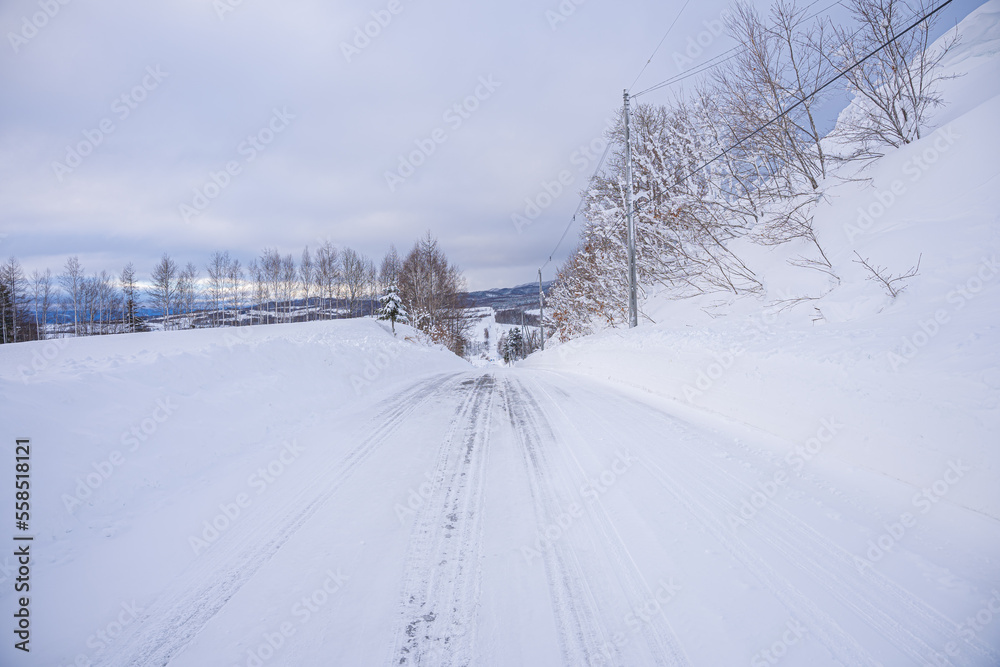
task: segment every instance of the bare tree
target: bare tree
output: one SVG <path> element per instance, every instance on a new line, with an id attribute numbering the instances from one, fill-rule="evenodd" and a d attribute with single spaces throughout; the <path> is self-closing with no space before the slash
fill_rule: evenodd
<path id="1" fill-rule="evenodd" d="M 184 269 L 180 271 L 178 277 L 176 302 L 177 300 L 177 310 L 179 314 L 190 316 L 190 327 L 194 328 L 193 315 L 196 309 L 198 298 L 198 286 L 199 272 L 196 266 L 192 262 L 188 262 Z"/>
<path id="2" fill-rule="evenodd" d="M 212 320 L 214 326 L 219 326 L 220 312 L 224 320 L 224 298 L 230 263 L 228 251 L 216 251 L 212 256 L 207 267 L 209 281 L 208 286 L 209 303 L 212 310 Z"/>
<path id="3" fill-rule="evenodd" d="M 943 102 L 938 90 L 938 83 L 946 78 L 939 67 L 943 58 L 957 43 L 958 37 L 947 38 L 932 50 L 930 36 L 937 19 L 933 17 L 925 20 L 916 28 L 904 34 L 899 34 L 930 8 L 930 3 L 920 0 L 850 0 L 848 7 L 859 30 L 838 29 L 837 34 L 840 44 L 837 54 L 837 65 L 843 68 L 854 66 L 845 73 L 851 90 L 858 97 L 848 110 L 849 122 L 841 123 L 841 135 L 860 146 L 857 154 L 851 157 L 871 158 L 880 156 L 885 146 L 898 147 L 920 138 L 922 128 L 926 125 L 930 110 Z"/>
<path id="4" fill-rule="evenodd" d="M 871 280 L 882 286 L 890 297 L 894 298 L 906 288 L 905 284 L 897 286 L 897 283 L 902 283 L 918 275 L 922 252 L 918 259 L 916 265 L 910 268 L 906 273 L 895 276 L 887 272 L 886 267 L 873 265 L 868 258 L 864 258 L 855 250 L 858 259 L 853 261 L 863 266 L 869 273 L 867 279 Z"/>
<path id="5" fill-rule="evenodd" d="M 59 277 L 59 281 L 60 285 L 65 292 L 71 304 L 73 312 L 74 330 L 74 335 L 79 337 L 79 308 L 80 292 L 84 278 L 84 272 L 77 256 L 72 256 L 66 260 L 63 273 Z"/>
<path id="6" fill-rule="evenodd" d="M 117 288 L 116 276 L 103 272 L 106 276 L 106 292 L 105 296 L 108 312 L 108 330 L 114 333 L 122 333 L 124 330 L 123 324 L 124 302 L 121 294 Z"/>
<path id="7" fill-rule="evenodd" d="M 183 317 L 186 313 L 186 295 L 189 289 L 189 280 L 185 269 L 179 270 L 173 303 L 172 310 L 174 314 L 178 318 L 176 322 L 176 328 L 182 328 Z"/>
<path id="8" fill-rule="evenodd" d="M 471 323 L 466 314 L 464 299 L 465 282 L 459 269 L 449 262 L 429 231 L 426 236 L 416 243 L 401 265 L 399 276 L 399 291 L 402 302 L 414 325 L 460 356 L 465 353 L 468 342 L 466 334 Z"/>
<path id="9" fill-rule="evenodd" d="M 341 253 L 341 276 L 347 295 L 349 316 L 353 317 L 359 314 L 358 310 L 366 283 L 367 276 L 364 258 L 351 248 L 345 248 Z"/>
<path id="10" fill-rule="evenodd" d="M 257 323 L 261 324 L 262 314 L 266 315 L 266 305 L 270 297 L 269 292 L 269 284 L 266 273 L 261 264 L 256 259 L 251 262 L 249 269 L 250 275 L 253 282 L 253 300 L 257 305 Z"/>
<path id="11" fill-rule="evenodd" d="M 280 270 L 281 288 L 282 294 L 286 304 L 285 309 L 286 317 L 286 321 L 292 321 L 292 308 L 296 290 L 298 273 L 295 264 L 293 256 L 288 253 L 281 261 Z"/>
<path id="12" fill-rule="evenodd" d="M 255 323 L 260 325 L 259 308 L 261 292 L 260 284 L 262 280 L 261 270 L 255 257 L 247 267 L 247 278 L 250 283 L 248 290 L 249 294 L 250 309 L 248 314 L 251 325 Z M 255 312 L 256 314 L 256 323 L 255 320 Z"/>
<path id="13" fill-rule="evenodd" d="M 307 245 L 303 251 L 300 262 L 299 271 L 299 280 L 305 303 L 306 321 L 310 321 L 310 294 L 312 286 L 314 282 L 314 274 L 315 270 L 309 250 Z"/>
<path id="14" fill-rule="evenodd" d="M 315 279 L 317 291 L 324 302 L 324 308 L 330 317 L 329 310 L 340 280 L 340 252 L 330 241 L 326 241 L 317 251 Z"/>
<path id="15" fill-rule="evenodd" d="M 825 53 L 833 50 L 832 30 L 825 19 L 819 17 L 807 24 L 808 7 L 800 7 L 792 0 L 778 0 L 772 6 L 769 19 L 765 20 L 750 3 L 741 2 L 727 24 L 730 34 L 744 46 L 732 61 L 715 72 L 715 79 L 726 102 L 726 111 L 738 118 L 740 126 L 748 130 L 757 129 L 749 146 L 768 154 L 779 163 L 793 180 L 786 186 L 793 191 L 799 189 L 795 181 L 801 178 L 811 190 L 817 190 L 827 171 L 827 159 L 822 146 L 822 135 L 817 127 L 814 109 L 822 100 L 810 96 L 835 70 Z M 797 102 L 796 109 L 785 114 Z"/>
<path id="16" fill-rule="evenodd" d="M 93 305 L 91 325 L 92 327 L 95 314 L 97 319 L 96 333 L 100 335 L 112 333 L 112 322 L 117 319 L 117 314 L 120 309 L 120 301 L 117 297 L 117 291 L 115 290 L 113 277 L 104 270 L 96 274 L 89 280 L 92 293 Z"/>
<path id="17" fill-rule="evenodd" d="M 93 279 L 85 276 L 81 278 L 79 291 L 80 313 L 80 335 L 86 336 L 95 334 L 94 326 L 95 312 L 97 297 L 97 291 Z"/>
<path id="18" fill-rule="evenodd" d="M 152 284 L 147 291 L 153 306 L 164 314 L 164 330 L 168 329 L 171 313 L 171 309 L 176 299 L 177 285 L 176 281 L 177 273 L 177 264 L 165 253 L 154 269 L 151 275 Z"/>
<path id="19" fill-rule="evenodd" d="M 107 296 L 106 289 L 109 278 L 107 271 L 103 270 L 99 273 L 95 272 L 90 280 L 90 284 L 92 292 L 92 306 L 90 326 L 92 335 L 104 335 L 108 333 L 106 327 L 105 316 L 107 308 Z"/>
<path id="20" fill-rule="evenodd" d="M 277 249 L 264 248 L 260 257 L 260 267 L 263 276 L 267 283 L 269 296 L 273 303 L 273 314 L 275 323 L 279 321 L 278 310 L 279 304 L 282 294 L 282 259 Z"/>
<path id="21" fill-rule="evenodd" d="M 382 259 L 379 272 L 379 293 L 384 293 L 393 285 L 397 284 L 401 263 L 398 253 L 394 245 L 392 243 Z"/>
<path id="22" fill-rule="evenodd" d="M 226 279 L 228 302 L 232 311 L 234 320 L 234 326 L 238 326 L 240 322 L 240 313 L 247 298 L 248 287 L 246 283 L 244 272 L 239 259 L 233 259 L 228 266 Z"/>
<path id="23" fill-rule="evenodd" d="M 49 311 L 51 306 L 52 288 L 52 277 L 50 269 L 45 269 L 44 273 L 34 269 L 31 276 L 32 296 L 35 324 L 38 340 L 45 339 Z"/>
<path id="24" fill-rule="evenodd" d="M 367 256 L 363 256 L 364 286 L 363 292 L 364 298 L 369 304 L 369 316 L 375 316 L 375 304 L 378 293 L 378 271 L 373 260 Z M 362 301 L 362 316 L 364 315 L 363 308 L 364 301 Z"/>

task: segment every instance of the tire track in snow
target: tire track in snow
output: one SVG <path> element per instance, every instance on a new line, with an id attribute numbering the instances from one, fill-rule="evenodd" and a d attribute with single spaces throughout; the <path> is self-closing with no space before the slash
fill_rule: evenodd
<path id="1" fill-rule="evenodd" d="M 566 540 L 548 541 L 542 547 L 541 552 L 556 618 L 563 663 L 567 665 L 586 665 L 605 664 L 604 648 L 612 646 L 604 631 L 596 601 L 578 558 Z M 527 475 L 538 532 L 555 523 L 560 510 L 558 499 L 553 489 L 553 471 L 543 444 L 556 441 L 553 432 L 538 414 L 529 410 L 527 394 L 516 381 L 505 380 L 503 393 L 506 409 Z"/>
<path id="2" fill-rule="evenodd" d="M 448 384 L 457 384 L 456 376 L 436 376 L 417 383 L 381 403 L 383 409 L 372 421 L 367 437 L 344 457 L 321 469 L 306 483 L 297 488 L 284 503 L 277 502 L 266 506 L 276 509 L 261 515 L 249 515 L 222 535 L 212 548 L 197 558 L 142 614 L 116 642 L 113 652 L 101 660 L 101 664 L 112 666 L 165 666 L 193 640 L 213 617 L 302 526 L 404 422 L 417 408 L 447 390 Z"/>
<path id="3" fill-rule="evenodd" d="M 595 522 L 599 538 L 596 542 L 608 548 L 614 561 L 611 565 L 621 584 L 623 591 L 632 605 L 638 604 L 655 598 L 654 592 L 638 568 L 632 556 L 607 511 L 603 499 L 599 496 L 588 504 L 591 509 L 589 515 Z M 684 666 L 689 662 L 676 635 L 665 616 L 661 613 L 662 625 L 652 622 L 642 624 L 641 631 L 657 665 Z M 585 441 L 578 425 L 573 422 L 554 398 L 536 381 L 537 391 L 545 395 L 551 405 L 561 414 L 563 423 L 575 433 L 571 441 Z M 587 477 L 586 471 L 571 448 L 565 448 L 576 467 L 580 480 Z M 529 397 L 528 401 L 536 415 L 543 415 L 544 411 L 534 398 Z M 572 397 L 566 395 L 565 401 L 574 401 Z"/>
<path id="4" fill-rule="evenodd" d="M 469 665 L 475 661 L 475 622 L 480 598 L 485 480 L 495 381 L 491 374 L 462 382 L 467 395 L 452 417 L 447 436 L 440 447 L 432 492 L 417 512 L 405 568 L 401 614 L 394 644 L 391 665 Z"/>

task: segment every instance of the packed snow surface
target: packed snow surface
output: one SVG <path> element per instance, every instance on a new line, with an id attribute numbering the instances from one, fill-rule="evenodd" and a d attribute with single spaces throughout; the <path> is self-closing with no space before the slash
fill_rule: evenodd
<path id="1" fill-rule="evenodd" d="M 33 496 L 32 653 L 22 656 L 5 640 L 0 663 L 22 665 L 190 665 L 555 664 L 678 665 L 765 664 L 779 654 L 791 664 L 917 664 L 942 656 L 955 665 L 997 664 L 1000 623 L 972 626 L 981 610 L 1000 606 L 1000 524 L 951 498 L 983 472 L 959 454 L 921 489 L 832 455 L 857 437 L 844 417 L 831 411 L 794 442 L 642 392 L 563 373 L 521 368 L 475 369 L 446 352 L 421 346 L 403 326 L 394 339 L 383 324 L 365 320 L 92 338 L 4 347 L 1 376 L 5 437 L 31 436 Z M 14 608 L 9 558 L 0 606 Z M 8 484 L 2 502 L 14 502 Z"/>

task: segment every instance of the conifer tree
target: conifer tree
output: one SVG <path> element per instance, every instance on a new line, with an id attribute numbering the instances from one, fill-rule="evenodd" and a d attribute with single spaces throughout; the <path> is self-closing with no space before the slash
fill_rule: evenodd
<path id="1" fill-rule="evenodd" d="M 387 287 L 386 291 L 380 298 L 381 307 L 378 313 L 378 319 L 383 320 L 389 320 L 391 323 L 393 334 L 395 334 L 395 324 L 397 320 L 401 320 L 405 321 L 407 314 L 398 291 L 396 284 L 392 284 Z"/>

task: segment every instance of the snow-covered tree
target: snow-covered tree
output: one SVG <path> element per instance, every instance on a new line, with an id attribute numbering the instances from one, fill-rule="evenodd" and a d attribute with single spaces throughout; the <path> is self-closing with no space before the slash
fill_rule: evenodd
<path id="1" fill-rule="evenodd" d="M 391 284 L 387 288 L 385 292 L 380 298 L 380 308 L 378 314 L 378 319 L 390 321 L 393 333 L 395 333 L 395 325 L 396 321 L 406 321 L 407 317 L 407 313 L 395 284 Z"/>
<path id="2" fill-rule="evenodd" d="M 504 336 L 500 342 L 501 352 L 505 362 L 509 364 L 523 356 L 523 339 L 520 328 L 513 328 Z"/>
<path id="3" fill-rule="evenodd" d="M 13 326 L 14 309 L 11 304 L 8 290 L 0 280 L 0 328 L 2 328 L 2 337 L 0 337 L 0 343 L 8 343 L 8 331 L 13 330 Z"/>
<path id="4" fill-rule="evenodd" d="M 924 0 L 849 0 L 851 25 L 839 26 L 794 0 L 775 0 L 766 13 L 743 1 L 727 21 L 727 29 L 740 48 L 691 89 L 663 105 L 635 104 L 631 118 L 632 192 L 626 193 L 624 130 L 621 120 L 608 132 L 609 159 L 587 187 L 579 246 L 560 268 L 551 292 L 548 322 L 562 340 L 627 322 L 626 202 L 631 193 L 636 234 L 636 257 L 641 303 L 644 290 L 656 286 L 679 298 L 717 291 L 738 295 L 762 293 L 763 283 L 736 252 L 738 238 L 768 246 L 804 240 L 802 254 L 788 260 L 791 265 L 818 270 L 839 281 L 813 223 L 813 211 L 849 158 L 877 158 L 886 147 L 897 147 L 919 138 L 930 109 L 942 102 L 937 85 L 946 75 L 939 66 L 955 38 L 930 44 L 932 20 L 900 34 L 929 7 Z M 852 93 L 855 101 L 840 115 L 835 130 L 828 134 L 816 114 L 830 96 Z M 843 70 L 847 91 L 826 85 Z"/>
<path id="5" fill-rule="evenodd" d="M 27 309 L 27 283 L 20 262 L 12 255 L 6 263 L 0 265 L 0 278 L 6 290 L 7 296 L 6 308 L 9 312 L 4 313 L 3 343 L 19 341 L 30 338 L 21 330 Z M 6 325 L 9 319 L 11 325 L 9 330 Z"/>

